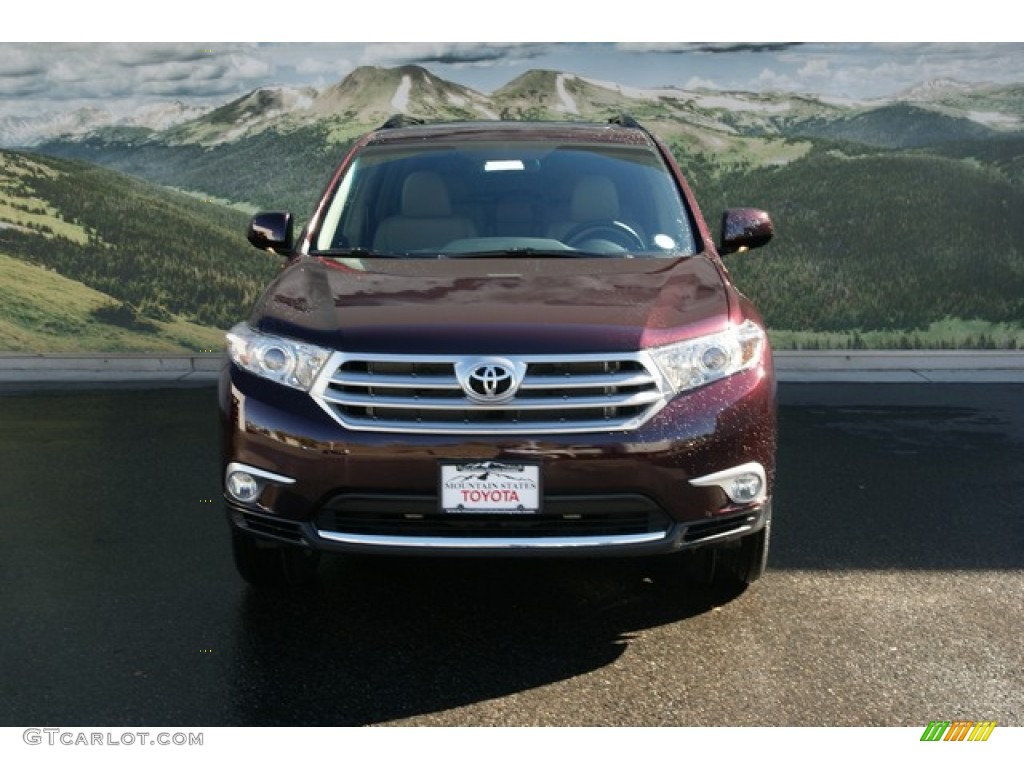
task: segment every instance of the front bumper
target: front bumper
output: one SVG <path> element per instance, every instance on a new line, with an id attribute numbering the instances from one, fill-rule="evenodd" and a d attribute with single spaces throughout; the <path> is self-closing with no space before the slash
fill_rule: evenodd
<path id="1" fill-rule="evenodd" d="M 298 522 L 256 512 L 228 503 L 229 522 L 237 529 L 258 537 L 283 544 L 341 553 L 370 554 L 457 556 L 519 556 L 523 555 L 572 556 L 631 556 L 665 554 L 691 548 L 737 540 L 762 529 L 766 521 L 767 504 L 753 506 L 745 511 L 705 521 L 671 524 L 665 529 L 642 533 L 558 535 L 474 535 L 463 532 L 459 535 L 411 535 L 358 533 L 323 529 L 313 522 Z"/>
<path id="2" fill-rule="evenodd" d="M 230 524 L 257 537 L 319 550 L 357 553 L 463 555 L 639 555 L 663 553 L 741 538 L 762 528 L 774 474 L 775 430 L 775 385 L 770 376 L 759 370 L 748 371 L 675 398 L 650 421 L 637 430 L 579 435 L 439 435 L 351 432 L 336 424 L 304 393 L 271 384 L 228 365 L 220 382 L 224 468 L 233 463 L 286 481 L 265 481 L 253 502 L 242 502 L 225 493 Z M 536 515 L 449 515 L 438 504 L 438 468 L 442 461 L 479 461 L 536 462 L 542 467 L 542 510 Z M 764 495 L 748 504 L 733 503 L 720 487 L 689 482 L 747 463 L 760 464 L 767 480 Z"/>

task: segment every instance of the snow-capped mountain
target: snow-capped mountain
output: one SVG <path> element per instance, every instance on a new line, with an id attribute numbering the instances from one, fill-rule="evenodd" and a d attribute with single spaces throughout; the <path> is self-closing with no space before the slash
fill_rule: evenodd
<path id="1" fill-rule="evenodd" d="M 197 143 L 210 144 L 234 140 L 244 135 L 261 130 L 309 110 L 317 94 L 314 88 L 265 87 L 257 89 L 219 107 L 207 111 L 193 120 L 181 121 L 171 130 L 166 132 L 166 139 L 172 143 Z"/>
<path id="2" fill-rule="evenodd" d="M 471 89 L 437 77 L 422 67 L 406 66 L 395 68 L 367 67 L 358 68 L 338 83 L 324 90 L 316 99 L 311 111 L 319 117 L 343 116 L 347 119 L 362 124 L 372 124 L 395 114 L 408 114 L 427 118 L 458 115 L 466 119 L 497 119 L 487 96 Z"/>
<path id="3" fill-rule="evenodd" d="M 895 98 L 896 100 L 912 102 L 927 101 L 938 101 L 954 95 L 958 96 L 974 89 L 971 85 L 950 79 L 939 78 L 926 81 L 918 84 L 898 94 Z"/>
<path id="4" fill-rule="evenodd" d="M 68 112 L 50 112 L 31 117 L 9 116 L 0 118 L 0 146 L 31 146 L 59 136 L 79 136 L 114 124 L 115 118 L 108 110 L 92 107 L 87 107 Z"/>
<path id="5" fill-rule="evenodd" d="M 50 112 L 31 117 L 19 116 L 0 117 L 0 147 L 31 147 L 59 137 L 81 137 L 103 129 L 118 126 L 141 128 L 153 131 L 163 131 L 183 122 L 194 120 L 209 111 L 210 107 L 191 105 L 178 101 L 172 101 L 145 105 L 128 114 L 116 114 L 108 109 L 96 107 L 85 107 L 66 112 Z"/>
<path id="6" fill-rule="evenodd" d="M 528 70 L 488 95 L 443 79 L 419 66 L 387 67 L 359 67 L 328 88 L 261 87 L 213 109 L 174 103 L 150 106 L 131 115 L 118 117 L 98 107 L 36 118 L 8 118 L 0 122 L 0 146 L 27 146 L 45 143 L 60 154 L 60 142 L 80 143 L 94 136 L 111 152 L 119 141 L 128 144 L 227 146 L 270 130 L 285 135 L 311 126 L 330 143 L 343 142 L 399 113 L 429 120 L 513 119 L 602 120 L 627 112 L 666 135 L 684 137 L 696 147 L 718 152 L 740 137 L 817 137 L 911 146 L 947 138 L 978 137 L 978 127 L 991 131 L 1019 131 L 1024 113 L 1024 86 L 971 86 L 947 80 L 931 81 L 891 99 L 849 104 L 795 93 L 742 93 L 673 87 L 638 88 L 567 72 Z M 893 122 L 907 123 L 907 115 L 918 125 L 893 133 Z M 917 111 L 891 111 L 894 105 L 916 106 Z M 112 128 L 133 128 L 121 134 Z"/>

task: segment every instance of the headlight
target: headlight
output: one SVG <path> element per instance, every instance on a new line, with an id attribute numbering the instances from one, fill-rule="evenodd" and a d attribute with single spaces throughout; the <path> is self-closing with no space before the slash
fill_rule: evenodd
<path id="1" fill-rule="evenodd" d="M 757 325 L 749 320 L 740 325 L 732 327 L 722 332 L 650 350 L 652 357 L 667 380 L 677 393 L 695 388 L 756 366 L 761 360 L 765 345 L 765 332 Z"/>
<path id="2" fill-rule="evenodd" d="M 257 332 L 242 323 L 231 329 L 227 335 L 228 351 L 233 362 L 243 369 L 259 376 L 293 388 L 308 390 L 330 355 L 329 350 L 283 338 Z"/>

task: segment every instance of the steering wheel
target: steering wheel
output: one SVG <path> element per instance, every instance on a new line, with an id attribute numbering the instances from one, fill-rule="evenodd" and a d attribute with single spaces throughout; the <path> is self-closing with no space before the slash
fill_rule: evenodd
<path id="1" fill-rule="evenodd" d="M 567 245 L 573 247 L 577 244 L 589 239 L 601 239 L 608 240 L 628 250 L 644 250 L 646 245 L 642 237 L 630 226 L 620 221 L 608 219 L 583 222 L 570 229 L 561 239 Z"/>

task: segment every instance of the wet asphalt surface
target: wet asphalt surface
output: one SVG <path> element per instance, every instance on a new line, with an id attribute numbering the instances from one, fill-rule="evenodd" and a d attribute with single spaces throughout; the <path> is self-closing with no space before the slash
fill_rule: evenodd
<path id="1" fill-rule="evenodd" d="M 337 559 L 326 561 L 318 589 L 296 595 L 255 593 L 234 572 L 221 508 L 214 389 L 0 397 L 0 726 L 399 725 L 924 725 L 934 719 L 995 719 L 1000 726 L 1024 724 L 1024 387 L 1009 385 L 831 385 L 783 385 L 773 547 L 768 575 L 743 593 L 716 593 L 640 561 L 461 561 Z"/>

